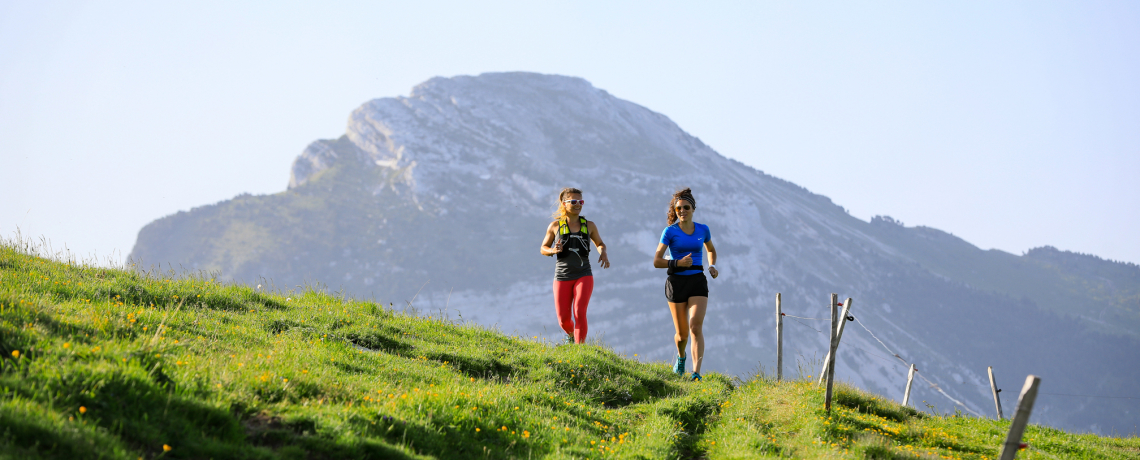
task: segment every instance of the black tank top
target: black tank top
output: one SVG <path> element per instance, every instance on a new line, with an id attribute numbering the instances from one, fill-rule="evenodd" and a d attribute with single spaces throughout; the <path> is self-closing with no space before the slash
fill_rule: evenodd
<path id="1" fill-rule="evenodd" d="M 562 243 L 562 251 L 557 254 L 555 277 L 555 281 L 565 281 L 574 280 L 586 276 L 592 276 L 592 271 L 589 262 L 590 243 L 586 218 L 579 216 L 580 229 L 576 232 L 570 232 L 567 220 L 563 218 L 559 223 L 557 234 Z"/>

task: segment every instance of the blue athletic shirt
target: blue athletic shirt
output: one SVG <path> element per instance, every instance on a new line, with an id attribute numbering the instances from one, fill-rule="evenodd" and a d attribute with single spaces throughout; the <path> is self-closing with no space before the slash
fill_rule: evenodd
<path id="1" fill-rule="evenodd" d="M 708 226 L 694 222 L 694 233 L 690 235 L 681 230 L 678 223 L 665 228 L 661 236 L 660 243 L 667 245 L 671 259 L 678 260 L 684 258 L 686 254 L 691 254 L 693 265 L 702 265 L 703 254 L 702 250 L 705 242 L 711 240 L 711 234 Z M 674 274 L 681 275 L 693 275 L 703 272 L 699 270 L 687 270 Z"/>

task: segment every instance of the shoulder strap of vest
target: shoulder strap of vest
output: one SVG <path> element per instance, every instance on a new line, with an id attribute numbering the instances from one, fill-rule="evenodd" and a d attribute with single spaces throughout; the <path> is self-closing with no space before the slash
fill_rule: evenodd
<path id="1" fill-rule="evenodd" d="M 562 235 L 569 234 L 568 219 L 565 217 L 561 217 L 559 220 L 559 234 Z M 588 226 L 586 217 L 579 216 L 580 226 L 580 232 L 588 234 Z"/>

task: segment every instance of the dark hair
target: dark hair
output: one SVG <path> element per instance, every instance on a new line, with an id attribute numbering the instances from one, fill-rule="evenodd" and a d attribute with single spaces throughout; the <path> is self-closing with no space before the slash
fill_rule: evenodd
<path id="1" fill-rule="evenodd" d="M 696 209 L 696 204 L 690 188 L 685 188 L 675 193 L 674 193 L 669 203 L 669 206 L 667 212 L 667 221 L 670 226 L 677 222 L 678 218 L 675 209 L 677 202 L 682 200 L 688 202 L 692 205 L 694 210 Z"/>
<path id="2" fill-rule="evenodd" d="M 561 220 L 561 218 L 565 217 L 565 209 L 563 205 L 563 201 L 566 195 L 573 194 L 577 194 L 582 195 L 582 191 L 576 188 L 568 187 L 562 189 L 559 193 L 555 211 L 553 212 L 552 217 L 556 220 Z"/>

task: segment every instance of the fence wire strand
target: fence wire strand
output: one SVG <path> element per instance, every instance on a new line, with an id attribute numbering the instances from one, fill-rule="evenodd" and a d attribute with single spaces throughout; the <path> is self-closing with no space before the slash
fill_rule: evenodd
<path id="1" fill-rule="evenodd" d="M 822 331 L 813 327 L 794 318 L 797 318 L 795 317 L 790 317 L 796 322 L 810 329 L 814 330 L 819 333 L 823 333 Z"/>
<path id="2" fill-rule="evenodd" d="M 785 313 L 781 313 L 782 316 L 807 320 L 829 320 L 827 321 L 831 320 L 827 318 L 815 318 L 803 317 L 791 315 L 789 315 Z"/>
<path id="3" fill-rule="evenodd" d="M 968 412 L 978 417 L 983 417 L 982 415 L 969 408 L 970 407 L 945 392 L 941 387 L 928 379 L 923 375 L 916 371 L 916 374 L 932 388 L 941 394 L 945 397 L 963 408 Z M 909 367 L 912 363 L 909 363 L 903 358 L 892 350 L 857 318 L 854 320 L 888 351 L 893 356 Z"/>
<path id="4" fill-rule="evenodd" d="M 1104 398 L 1113 399 L 1140 399 L 1140 397 L 1109 396 L 1091 395 L 1071 394 L 1049 393 L 1039 392 L 1039 394 L 1048 395 L 1062 396 L 1081 397 Z"/>
<path id="5" fill-rule="evenodd" d="M 956 404 L 963 407 L 967 411 L 976 416 L 980 418 L 984 418 L 984 416 L 976 412 L 960 401 L 954 398 L 941 389 L 938 385 L 928 379 L 916 371 L 916 375 L 917 375 L 923 380 L 931 387 Z"/>
<path id="6" fill-rule="evenodd" d="M 900 363 L 896 362 L 893 358 L 873 352 L 853 342 L 851 345 L 869 355 L 885 361 L 897 367 Z"/>
<path id="7" fill-rule="evenodd" d="M 855 321 L 873 337 L 879 343 L 892 355 L 896 358 L 900 360 L 903 364 L 909 366 L 910 364 L 906 360 L 896 353 L 893 352 L 889 347 L 864 325 L 863 325 L 856 316 Z"/>

